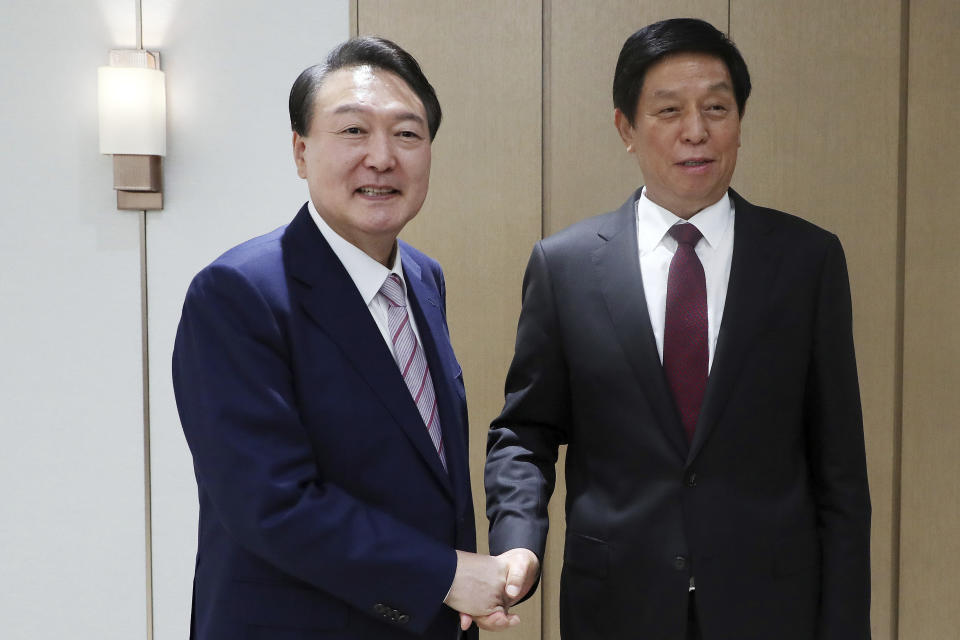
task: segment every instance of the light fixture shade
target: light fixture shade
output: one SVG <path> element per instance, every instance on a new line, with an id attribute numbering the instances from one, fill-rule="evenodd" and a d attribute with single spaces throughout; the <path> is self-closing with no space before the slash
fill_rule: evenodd
<path id="1" fill-rule="evenodd" d="M 166 149 L 165 140 L 165 77 L 162 71 L 146 68 L 102 66 L 98 68 L 99 136 L 100 154 L 120 154 L 165 156 Z"/>

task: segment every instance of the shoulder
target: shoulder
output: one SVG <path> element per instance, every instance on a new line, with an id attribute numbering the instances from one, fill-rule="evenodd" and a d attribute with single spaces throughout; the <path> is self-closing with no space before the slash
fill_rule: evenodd
<path id="1" fill-rule="evenodd" d="M 431 274 L 436 278 L 443 279 L 443 274 L 442 269 L 438 261 L 430 256 L 402 240 L 398 240 L 398 250 L 401 254 L 401 258 L 409 260 L 419 266 L 421 270 Z"/>
<path id="2" fill-rule="evenodd" d="M 435 259 L 423 252 L 402 240 L 398 240 L 398 249 L 401 253 L 401 255 L 410 259 L 422 266 L 427 266 L 439 269 L 440 265 Z"/>
<path id="3" fill-rule="evenodd" d="M 768 237 L 769 241 L 787 253 L 800 251 L 821 253 L 830 248 L 839 247 L 839 240 L 835 234 L 798 215 L 767 207 L 752 204 L 731 190 L 731 196 L 734 204 L 736 232 L 758 232 Z"/>
<path id="4" fill-rule="evenodd" d="M 802 277 L 823 282 L 827 280 L 836 283 L 844 283 L 848 281 L 846 258 L 839 238 L 833 233 L 799 216 L 767 207 L 755 206 L 738 196 L 734 200 L 735 209 L 734 260 L 737 260 L 738 246 L 742 255 L 756 255 L 757 250 L 769 256 L 775 256 L 781 277 Z"/>
<path id="5" fill-rule="evenodd" d="M 227 250 L 209 265 L 237 269 L 243 271 L 255 271 L 265 263 L 281 252 L 281 239 L 288 225 L 284 225 L 268 233 L 250 239 Z"/>
<path id="6" fill-rule="evenodd" d="M 263 291 L 262 295 L 266 295 L 284 280 L 283 251 L 281 242 L 286 225 L 265 234 L 248 240 L 229 249 L 197 273 L 190 285 L 188 297 L 208 293 L 253 289 Z"/>
<path id="7" fill-rule="evenodd" d="M 590 216 L 572 224 L 562 230 L 543 239 L 540 244 L 545 253 L 553 255 L 579 255 L 592 249 L 624 232 L 635 232 L 635 221 L 636 199 L 640 193 L 638 189 L 617 209 L 597 215 Z"/>
<path id="8" fill-rule="evenodd" d="M 581 243 L 585 241 L 592 241 L 602 234 L 604 230 L 621 226 L 621 223 L 629 222 L 621 211 L 617 210 L 589 217 L 574 223 L 567 227 L 545 238 L 544 242 L 553 245 L 564 245 Z"/>

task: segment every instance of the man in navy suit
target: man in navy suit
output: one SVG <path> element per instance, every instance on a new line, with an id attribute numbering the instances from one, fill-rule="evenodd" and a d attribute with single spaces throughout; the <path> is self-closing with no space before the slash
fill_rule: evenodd
<path id="1" fill-rule="evenodd" d="M 505 606 L 512 556 L 477 556 L 467 453 L 467 416 L 462 375 L 447 333 L 444 278 L 438 263 L 396 238 L 405 224 L 417 214 L 427 193 L 432 143 L 441 119 L 440 103 L 416 61 L 396 44 L 380 38 L 360 38 L 339 45 L 322 64 L 306 69 L 289 94 L 294 153 L 298 174 L 308 182 L 310 198 L 289 225 L 233 248 L 195 276 L 186 297 L 173 356 L 174 385 L 182 426 L 194 460 L 200 503 L 200 526 L 193 595 L 191 639 L 234 640 L 241 638 L 436 639 L 477 635 L 471 619 L 493 630 L 517 623 Z"/>
<path id="2" fill-rule="evenodd" d="M 866 640 L 870 637 L 869 502 L 862 421 L 852 332 L 850 291 L 843 251 L 836 236 L 792 215 L 753 205 L 730 189 L 751 80 L 741 54 L 723 33 L 701 20 L 676 18 L 637 30 L 623 45 L 613 78 L 614 120 L 627 151 L 636 157 L 646 182 L 617 210 L 578 223 L 535 245 L 526 273 L 515 355 L 507 377 L 505 406 L 490 428 L 485 478 L 492 550 L 523 549 L 534 576 L 545 545 L 548 501 L 553 489 L 559 446 L 566 445 L 566 532 L 560 595 L 560 628 L 564 640 L 611 638 L 738 640 Z"/>

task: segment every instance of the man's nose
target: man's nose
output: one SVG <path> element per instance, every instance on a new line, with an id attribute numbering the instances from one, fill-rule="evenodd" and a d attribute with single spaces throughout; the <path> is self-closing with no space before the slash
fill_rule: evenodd
<path id="1" fill-rule="evenodd" d="M 364 164 L 368 168 L 381 172 L 388 171 L 396 166 L 396 155 L 392 137 L 386 133 L 374 133 L 369 137 Z"/>
<path id="2" fill-rule="evenodd" d="M 684 142 L 692 144 L 699 144 L 705 141 L 709 135 L 703 114 L 697 111 L 685 115 L 682 124 L 682 134 Z"/>

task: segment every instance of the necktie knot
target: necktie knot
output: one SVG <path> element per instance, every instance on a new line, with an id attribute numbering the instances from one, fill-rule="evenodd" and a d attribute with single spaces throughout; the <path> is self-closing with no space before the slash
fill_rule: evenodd
<path id="1" fill-rule="evenodd" d="M 380 293 L 385 297 L 392 306 L 399 307 L 405 307 L 406 305 L 404 288 L 399 276 L 392 272 L 385 280 L 380 289 Z"/>
<path id="2" fill-rule="evenodd" d="M 694 247 L 703 235 L 694 224 L 684 223 L 686 224 L 677 224 L 670 228 L 668 232 L 679 244 L 688 244 Z"/>

